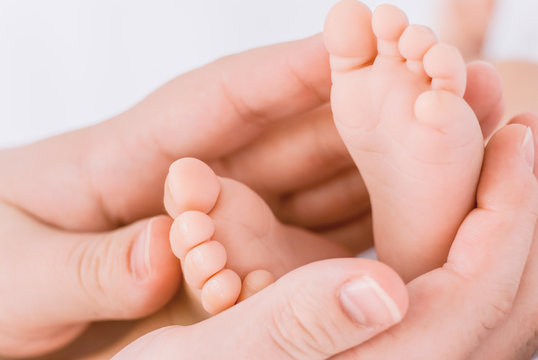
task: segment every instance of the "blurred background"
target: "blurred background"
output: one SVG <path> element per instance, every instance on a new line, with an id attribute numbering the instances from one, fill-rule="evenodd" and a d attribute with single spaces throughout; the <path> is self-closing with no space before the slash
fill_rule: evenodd
<path id="1" fill-rule="evenodd" d="M 98 122 L 125 110 L 143 98 L 150 92 L 175 76 L 225 55 L 262 45 L 305 37 L 322 30 L 325 15 L 336 0 L 283 0 L 263 1 L 241 0 L 155 0 L 151 1 L 65 0 L 0 0 L 0 148 L 33 141 L 46 136 Z M 495 58 L 512 57 L 538 59 L 538 42 L 535 29 L 528 31 L 522 18 L 538 13 L 538 2 L 533 0 L 519 0 L 516 4 L 508 0 L 498 6 L 502 15 L 494 14 L 489 39 L 484 39 L 486 56 Z M 429 25 L 453 40 L 462 35 L 445 29 L 464 28 L 467 24 L 463 20 L 457 25 L 451 19 L 449 27 L 440 15 L 448 13 L 442 4 L 444 0 L 415 0 L 383 1 L 365 0 L 372 7 L 384 2 L 396 4 L 407 12 L 411 22 Z M 474 2 L 479 5 L 488 0 L 459 0 L 465 7 Z M 524 2 L 536 8 L 533 13 L 525 9 Z M 533 38 L 536 45 L 532 47 L 527 46 Z M 478 20 L 473 16 L 473 25 Z"/>

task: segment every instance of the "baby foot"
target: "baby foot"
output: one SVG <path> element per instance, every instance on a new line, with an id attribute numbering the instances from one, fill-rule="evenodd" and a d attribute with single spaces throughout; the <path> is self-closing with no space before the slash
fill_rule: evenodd
<path id="1" fill-rule="evenodd" d="M 213 314 L 220 312 L 267 286 L 277 278 L 295 268 L 310 262 L 328 258 L 350 256 L 348 252 L 341 247 L 318 236 L 300 229 L 280 224 L 264 201 L 248 187 L 234 180 L 219 177 L 203 162 L 189 157 L 176 161 L 171 167 L 166 181 L 165 192 L 165 205 L 169 214 L 175 219 L 170 234 L 170 239 L 173 252 L 181 261 L 184 278 L 190 293 L 203 307 L 208 313 Z"/>
<path id="2" fill-rule="evenodd" d="M 369 192 L 372 205 L 375 242 L 380 259 L 395 268 L 405 280 L 409 280 L 444 263 L 452 240 L 459 225 L 474 203 L 474 196 L 483 157 L 483 140 L 478 122 L 472 110 L 462 98 L 466 85 L 466 68 L 460 53 L 453 47 L 437 43 L 436 36 L 429 28 L 408 24 L 406 15 L 396 7 L 389 5 L 378 6 L 373 15 L 366 5 L 356 0 L 344 0 L 335 5 L 327 17 L 324 32 L 326 46 L 330 54 L 333 83 L 331 101 L 335 122 L 346 145 L 361 173 Z"/>

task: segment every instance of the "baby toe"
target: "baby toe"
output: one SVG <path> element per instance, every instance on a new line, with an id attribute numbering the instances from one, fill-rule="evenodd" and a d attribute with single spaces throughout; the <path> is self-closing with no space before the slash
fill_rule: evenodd
<path id="1" fill-rule="evenodd" d="M 194 248 L 188 252 L 182 264 L 185 281 L 191 286 L 200 290 L 209 279 L 218 272 L 223 269 L 227 261 L 227 254 L 223 245 L 216 241 L 208 241 Z"/>
<path id="2" fill-rule="evenodd" d="M 216 314 L 227 309 L 235 304 L 239 296 L 241 289 L 241 281 L 238 275 L 233 271 L 229 269 L 223 269 L 208 280 L 203 287 L 201 297 L 202 304 L 205 310 L 211 314 Z"/>

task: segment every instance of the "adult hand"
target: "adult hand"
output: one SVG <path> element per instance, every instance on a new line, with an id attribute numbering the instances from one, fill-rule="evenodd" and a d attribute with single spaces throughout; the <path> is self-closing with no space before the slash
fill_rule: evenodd
<path id="1" fill-rule="evenodd" d="M 535 154 L 538 144 L 535 138 L 529 137 L 528 126 L 538 132 L 538 118 L 526 116 L 515 121 L 495 134 L 487 147 L 485 161 L 477 195 L 477 208 L 470 213 L 460 228 L 450 252 L 447 263 L 441 268 L 426 274 L 408 284 L 410 306 L 406 317 L 402 323 L 386 333 L 342 356 L 341 359 L 389 359 L 393 358 L 426 359 L 528 359 L 535 350 L 536 312 L 536 294 L 538 283 L 536 228 L 538 212 L 538 185 L 536 180 L 538 165 L 538 158 Z"/>
<path id="2" fill-rule="evenodd" d="M 528 360 L 538 349 L 538 232 L 535 236 L 530 253 L 516 297 L 511 310 L 504 320 L 496 327 L 490 330 L 489 334 L 469 358 L 473 360 L 490 359 Z M 520 124 L 531 128 L 534 134 L 538 134 L 538 114 L 528 114 L 517 116 L 510 124 Z M 535 172 L 538 176 L 538 155 L 534 163 Z M 535 135 L 534 144 L 538 150 L 538 140 Z M 513 184 L 513 191 L 520 185 Z"/>
<path id="3" fill-rule="evenodd" d="M 263 359 L 326 359 L 369 339 L 400 321 L 407 308 L 407 294 L 403 282 L 395 272 L 383 264 L 369 260 L 349 258 L 350 259 L 327 260 L 307 265 L 288 274 L 261 292 L 224 312 L 207 320 L 188 327 L 172 326 L 151 332 L 133 343 L 119 353 L 113 360 L 156 359 Z"/>
<path id="4" fill-rule="evenodd" d="M 367 195 L 364 187 L 334 128 L 326 105 L 330 87 L 328 57 L 319 35 L 305 40 L 258 49 L 223 59 L 171 81 L 132 109 L 104 123 L 27 146 L 0 151 L 0 223 L 0 288 L 4 289 L 0 301 L 0 354 L 10 356 L 36 355 L 58 348 L 74 339 L 91 321 L 107 319 L 131 319 L 149 314 L 167 302 L 178 287 L 180 276 L 177 260 L 171 256 L 168 241 L 169 218 L 161 217 L 163 184 L 169 164 L 179 157 L 196 156 L 212 164 L 221 175 L 244 181 L 263 194 L 281 218 L 291 223 L 310 227 L 338 239 L 370 238 Z M 486 112 L 500 102 L 500 86 L 493 70 L 483 65 L 474 65 L 469 72 L 469 101 L 485 125 L 497 122 L 496 117 Z"/>
<path id="5" fill-rule="evenodd" d="M 477 355 L 476 359 L 484 359 L 481 352 L 511 318 L 513 306 L 534 236 L 538 215 L 538 184 L 531 168 L 535 161 L 534 142 L 526 126 L 510 125 L 498 132 L 489 144 L 477 196 L 477 208 L 468 215 L 458 232 L 445 265 L 416 279 L 406 286 L 409 296 L 409 310 L 401 323 L 387 330 L 407 308 L 407 298 L 401 281 L 380 264 L 359 259 L 330 260 L 306 266 L 286 275 L 274 284 L 226 312 L 190 327 L 168 327 L 148 334 L 121 351 L 114 359 L 170 359 L 185 358 L 208 359 L 351 359 L 465 359 Z M 497 358 L 513 359 L 514 348 L 512 352 Z M 533 126 L 538 127 L 538 118 Z"/>

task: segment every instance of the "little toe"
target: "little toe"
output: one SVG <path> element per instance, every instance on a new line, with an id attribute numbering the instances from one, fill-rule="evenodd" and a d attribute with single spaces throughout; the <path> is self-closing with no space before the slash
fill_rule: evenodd
<path id="1" fill-rule="evenodd" d="M 398 48 L 398 42 L 402 34 L 408 25 L 408 20 L 406 14 L 398 8 L 392 5 L 385 4 L 376 8 L 373 14 L 372 21 L 373 32 L 377 38 L 377 43 L 378 57 L 395 59 L 399 61 L 403 60 L 402 56 Z"/>
<path id="2" fill-rule="evenodd" d="M 213 221 L 207 214 L 196 211 L 187 211 L 178 216 L 174 221 L 170 230 L 170 240 L 173 253 L 180 259 L 184 259 L 186 255 L 190 250 L 206 241 L 210 240 L 213 236 L 215 232 L 215 226 Z"/>
<path id="3" fill-rule="evenodd" d="M 164 203 L 167 211 L 171 217 L 175 218 L 183 212 L 193 210 L 208 213 L 215 205 L 220 192 L 220 183 L 218 178 L 211 168 L 202 161 L 192 158 L 183 158 L 173 163 L 170 167 L 165 186 Z"/>
<path id="4" fill-rule="evenodd" d="M 208 280 L 202 288 L 201 297 L 202 305 L 207 312 L 211 314 L 216 314 L 229 308 L 237 302 L 241 289 L 241 279 L 235 272 L 229 269 L 223 269 Z"/>
<path id="5" fill-rule="evenodd" d="M 242 286 L 241 292 L 238 299 L 238 303 L 242 301 L 262 290 L 271 284 L 275 282 L 275 276 L 270 272 L 266 270 L 255 270 L 246 275 L 243 281 Z"/>
<path id="6" fill-rule="evenodd" d="M 426 75 L 424 70 L 423 59 L 427 51 L 437 43 L 437 38 L 434 32 L 429 28 L 425 26 L 411 25 L 406 28 L 399 41 L 399 50 L 401 54 L 407 61 L 407 66 L 409 70 L 420 75 Z"/>
<path id="7" fill-rule="evenodd" d="M 346 71 L 356 69 L 370 63 L 375 58 L 376 52 L 376 40 L 372 30 L 372 14 L 369 8 L 361 2 L 354 0 L 342 0 L 333 7 L 327 16 L 324 27 L 324 38 L 326 47 L 331 56 L 331 67 L 333 71 Z"/>
<path id="8" fill-rule="evenodd" d="M 191 286 L 198 289 L 201 289 L 206 281 L 218 272 L 223 269 L 227 261 L 227 254 L 223 245 L 216 241 L 208 241 L 197 246 L 188 252 L 182 264 L 185 281 Z"/>
<path id="9" fill-rule="evenodd" d="M 432 90 L 443 90 L 451 92 L 458 96 L 463 97 L 465 91 L 467 78 L 465 61 L 457 48 L 446 44 L 437 44 L 425 53 L 423 62 L 425 71 L 432 79 Z"/>

